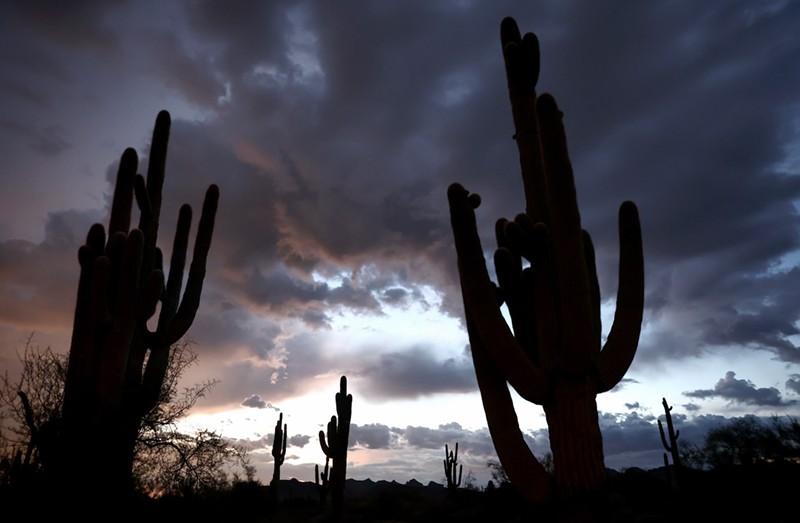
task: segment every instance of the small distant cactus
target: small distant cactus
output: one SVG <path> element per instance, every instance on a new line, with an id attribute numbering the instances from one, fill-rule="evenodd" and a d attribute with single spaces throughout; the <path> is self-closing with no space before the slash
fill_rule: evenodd
<path id="1" fill-rule="evenodd" d="M 283 413 L 280 413 L 278 421 L 275 428 L 273 443 L 272 455 L 274 459 L 273 477 L 270 486 L 274 503 L 278 501 L 278 492 L 280 488 L 280 469 L 284 462 L 286 453 L 287 441 L 287 425 L 283 423 Z"/>
<path id="2" fill-rule="evenodd" d="M 319 497 L 319 504 L 324 505 L 330 492 L 329 471 L 329 466 L 330 458 L 326 457 L 325 465 L 323 471 L 320 473 L 319 465 L 315 464 L 315 487 Z"/>
<path id="3" fill-rule="evenodd" d="M 671 414 L 672 406 L 669 406 L 665 398 L 662 398 L 662 404 L 664 408 L 667 427 L 667 431 L 665 433 L 661 420 L 657 419 L 660 436 L 664 447 L 671 455 L 673 467 L 675 472 L 674 477 L 675 477 L 676 489 L 679 484 L 679 479 L 681 464 L 677 440 L 680 434 L 680 430 L 674 430 Z M 669 476 L 670 472 L 669 460 L 666 451 L 663 456 L 666 471 Z"/>
<path id="4" fill-rule="evenodd" d="M 349 444 L 349 433 L 352 410 L 352 395 L 347 393 L 347 378 L 343 375 L 340 379 L 340 391 L 335 396 L 336 409 L 338 416 L 338 421 L 336 415 L 332 416 L 327 426 L 327 441 L 325 431 L 320 430 L 319 435 L 320 444 L 323 452 L 332 462 L 329 481 L 334 514 L 338 516 L 342 513 L 343 508 L 346 474 L 347 452 Z"/>
<path id="5" fill-rule="evenodd" d="M 450 451 L 447 444 L 445 444 L 445 458 L 443 462 L 447 485 L 447 489 L 457 489 L 461 483 L 463 469 L 463 465 L 458 465 L 458 442 L 455 446 L 455 451 Z"/>

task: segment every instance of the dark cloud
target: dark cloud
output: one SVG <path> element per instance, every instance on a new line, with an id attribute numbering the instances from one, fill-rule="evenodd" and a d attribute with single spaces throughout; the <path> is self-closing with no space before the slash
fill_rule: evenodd
<path id="1" fill-rule="evenodd" d="M 33 149 L 46 155 L 53 156 L 57 155 L 70 148 L 71 144 L 64 138 L 64 129 L 59 125 L 52 125 L 38 131 L 34 137 L 34 141 L 30 145 Z"/>
<path id="2" fill-rule="evenodd" d="M 64 137 L 65 131 L 62 125 L 56 124 L 51 124 L 41 128 L 33 128 L 28 125 L 10 121 L 0 121 L 0 129 L 10 135 L 13 134 L 18 138 L 23 138 L 26 142 L 28 147 L 37 152 L 49 157 L 54 157 L 71 148 L 72 144 Z"/>
<path id="3" fill-rule="evenodd" d="M 306 446 L 311 441 L 312 437 L 307 435 L 293 435 L 288 438 L 288 445 L 294 447 L 298 447 L 302 448 Z"/>
<path id="4" fill-rule="evenodd" d="M 664 450 L 655 417 L 650 415 L 643 416 L 635 412 L 631 413 L 619 414 L 600 412 L 599 419 L 602 435 L 606 466 L 618 470 L 629 467 L 633 463 L 642 468 L 656 468 L 663 465 L 663 456 Z M 672 412 L 673 427 L 680 432 L 680 443 L 684 445 L 690 443 L 701 445 L 708 431 L 726 422 L 727 418 L 714 415 L 687 417 L 684 413 Z"/>
<path id="5" fill-rule="evenodd" d="M 366 393 L 375 398 L 416 398 L 438 393 L 455 392 L 466 392 L 475 390 L 476 384 L 472 362 L 464 358 L 450 358 L 443 361 L 437 359 L 431 347 L 410 347 L 400 352 L 396 352 L 379 354 L 372 363 L 363 367 L 359 374 L 359 379 Z"/>
<path id="6" fill-rule="evenodd" d="M 800 375 L 794 374 L 785 382 L 786 389 L 793 391 L 796 394 L 800 394 Z"/>
<path id="7" fill-rule="evenodd" d="M 261 409 L 268 408 L 277 411 L 281 410 L 270 403 L 266 402 L 261 396 L 257 394 L 253 394 L 241 402 L 241 406 Z"/>
<path id="8" fill-rule="evenodd" d="M 107 53 L 117 51 L 119 46 L 117 35 L 104 20 L 104 16 L 114 8 L 119 9 L 123 4 L 114 5 L 102 2 L 82 1 L 69 4 L 57 2 L 26 3 L 12 4 L 9 14 L 18 17 L 17 23 L 60 45 L 86 48 L 96 52 Z"/>
<path id="9" fill-rule="evenodd" d="M 459 455 L 479 460 L 495 456 L 494 447 L 488 429 L 471 430 L 464 428 L 456 422 L 450 422 L 434 428 L 418 426 L 408 426 L 401 430 L 402 438 L 407 445 L 414 449 L 436 449 L 441 451 L 443 458 L 445 444 L 454 449 L 456 443 L 459 443 Z"/>
<path id="10" fill-rule="evenodd" d="M 636 384 L 641 383 L 635 379 L 631 378 L 622 378 L 617 384 L 610 392 L 617 392 L 623 389 L 627 386 L 631 384 Z"/>
<path id="11" fill-rule="evenodd" d="M 228 92 L 225 81 L 216 74 L 212 63 L 216 57 L 211 53 L 201 53 L 206 50 L 202 48 L 190 50 L 185 48 L 186 43 L 181 41 L 175 33 L 148 34 L 147 44 L 152 47 L 152 55 L 154 59 L 150 66 L 154 74 L 164 79 L 164 83 L 180 92 L 188 101 L 203 109 L 216 109 L 222 102 Z"/>
<path id="12" fill-rule="evenodd" d="M 378 424 L 369 424 L 363 425 L 351 424 L 350 431 L 350 446 L 363 447 L 369 449 L 385 449 L 389 448 L 394 440 L 393 433 L 389 426 Z"/>
<path id="13" fill-rule="evenodd" d="M 718 397 L 728 400 L 732 402 L 760 406 L 767 406 L 784 407 L 796 404 L 797 400 L 786 400 L 782 399 L 780 391 L 774 387 L 766 388 L 757 388 L 750 380 L 736 379 L 736 372 L 728 371 L 717 383 L 713 389 L 701 389 L 682 393 L 687 396 L 702 399 Z"/>
<path id="14" fill-rule="evenodd" d="M 66 329 L 71 328 L 77 282 L 80 270 L 77 257 L 78 247 L 84 242 L 86 231 L 99 217 L 96 212 L 64 211 L 48 213 L 45 228 L 45 236 L 42 242 L 36 243 L 19 240 L 0 241 L 0 313 L 0 323 L 15 326 L 28 332 Z M 52 348 L 58 352 L 66 350 L 66 346 Z"/>

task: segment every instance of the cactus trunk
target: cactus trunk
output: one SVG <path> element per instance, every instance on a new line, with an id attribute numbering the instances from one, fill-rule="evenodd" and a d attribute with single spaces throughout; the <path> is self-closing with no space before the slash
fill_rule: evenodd
<path id="1" fill-rule="evenodd" d="M 602 486 L 606 477 L 601 434 L 599 429 L 596 402 L 593 385 L 588 381 L 584 384 L 569 384 L 559 383 L 554 392 L 554 402 L 543 405 L 549 432 L 553 458 L 554 482 L 557 487 L 559 497 L 568 498 L 586 492 L 598 491 Z"/>

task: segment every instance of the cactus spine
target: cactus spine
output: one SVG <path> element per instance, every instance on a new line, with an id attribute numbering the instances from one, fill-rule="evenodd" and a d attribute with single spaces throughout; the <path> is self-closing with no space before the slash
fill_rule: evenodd
<path id="1" fill-rule="evenodd" d="M 280 488 L 280 469 L 284 462 L 286 453 L 287 441 L 287 425 L 283 424 L 283 413 L 280 413 L 279 418 L 276 424 L 273 441 L 272 455 L 274 459 L 273 477 L 271 481 L 270 488 L 271 494 L 274 502 L 278 502 L 278 492 Z"/>
<path id="2" fill-rule="evenodd" d="M 455 446 L 455 451 L 450 451 L 447 444 L 445 444 L 445 458 L 443 462 L 447 486 L 448 489 L 455 489 L 459 487 L 461 483 L 463 469 L 463 465 L 458 465 L 458 442 Z"/>
<path id="3" fill-rule="evenodd" d="M 673 467 L 675 472 L 675 478 L 676 488 L 679 484 L 679 474 L 680 476 L 681 463 L 677 441 L 680 434 L 680 430 L 674 430 L 671 414 L 672 406 L 669 406 L 665 398 L 662 398 L 662 404 L 664 409 L 667 426 L 667 432 L 666 435 L 661 420 L 657 419 L 661 440 L 665 450 L 671 454 Z M 663 455 L 664 465 L 668 475 L 670 471 L 668 456 L 666 452 Z"/>
<path id="4" fill-rule="evenodd" d="M 475 212 L 481 198 L 455 183 L 449 187 L 448 194 L 466 321 L 475 370 L 492 439 L 501 462 L 512 483 L 534 501 L 574 497 L 599 491 L 606 479 L 602 443 L 597 417 L 596 394 L 610 390 L 622 379 L 634 357 L 640 333 L 644 298 L 644 275 L 641 235 L 637 207 L 631 202 L 624 202 L 619 209 L 620 259 L 617 310 L 605 347 L 601 348 L 600 295 L 591 236 L 582 228 L 560 109 L 551 95 L 536 96 L 539 68 L 539 45 L 534 33 L 521 36 L 515 20 L 506 17 L 501 24 L 501 39 L 527 209 L 513 220 L 499 219 L 496 224 L 497 249 L 494 258 L 498 282 L 496 286 L 489 277 L 477 228 Z M 552 478 L 529 450 L 521 432 L 507 384 L 511 385 L 523 399 L 543 406 L 549 430 L 554 470 Z M 512 325 L 506 323 L 499 307 L 506 302 Z M 531 264 L 523 269 L 523 257 Z"/>
<path id="5" fill-rule="evenodd" d="M 349 432 L 352 409 L 352 395 L 347 393 L 347 378 L 343 375 L 340 379 L 340 392 L 336 393 L 335 400 L 337 415 L 332 416 L 327 426 L 327 441 L 325 432 L 320 430 L 319 439 L 322 450 L 326 457 L 332 460 L 332 466 L 329 478 L 332 502 L 335 515 L 340 516 L 343 509 L 344 493 L 346 474 L 347 451 L 349 443 Z"/>
<path id="6" fill-rule="evenodd" d="M 161 251 L 157 242 L 167 150 L 171 120 L 168 112 L 160 111 L 155 122 L 146 179 L 138 173 L 138 157 L 135 149 L 127 148 L 121 156 L 113 197 L 107 234 L 102 224 L 93 225 L 78 253 L 80 272 L 68 369 L 65 383 L 61 438 L 59 445 L 57 470 L 71 478 L 68 483 L 81 491 L 97 496 L 93 489 L 120 493 L 130 489 L 134 447 L 142 419 L 158 402 L 168 365 L 170 347 L 186 334 L 194 319 L 199 305 L 219 197 L 218 186 L 210 185 L 206 192 L 185 289 L 181 294 L 193 209 L 187 204 L 180 208 L 168 277 L 165 286 Z M 131 214 L 134 197 L 140 212 L 138 227 L 131 229 Z M 154 330 L 150 330 L 148 323 L 160 302 L 160 311 Z M 81 481 L 75 481 L 74 474 L 80 470 Z"/>

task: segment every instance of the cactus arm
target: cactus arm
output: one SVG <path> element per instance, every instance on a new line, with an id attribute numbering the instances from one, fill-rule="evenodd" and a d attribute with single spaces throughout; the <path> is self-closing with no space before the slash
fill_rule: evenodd
<path id="1" fill-rule="evenodd" d="M 283 463 L 285 459 L 287 449 L 288 435 L 288 425 L 284 423 L 283 430 L 283 439 L 281 445 L 281 453 L 280 455 L 281 463 Z"/>
<path id="2" fill-rule="evenodd" d="M 535 222 L 544 222 L 548 213 L 546 180 L 542 172 L 539 132 L 535 115 L 536 89 L 540 68 L 540 59 L 538 38 L 532 33 L 527 33 L 523 39 L 515 20 L 506 17 L 501 24 L 501 43 L 505 66 L 506 76 L 515 130 L 514 138 L 518 145 L 520 153 L 520 163 L 526 203 L 526 212 Z"/>
<path id="3" fill-rule="evenodd" d="M 320 430 L 318 434 L 321 449 L 324 454 L 329 457 L 330 455 L 330 448 L 326 442 L 326 438 L 324 430 Z"/>
<path id="4" fill-rule="evenodd" d="M 198 309 L 207 266 L 207 260 L 214 228 L 219 196 L 219 189 L 217 185 L 212 184 L 207 190 L 204 200 L 193 252 L 193 257 L 190 266 L 185 289 L 181 303 L 168 335 L 171 344 L 183 337 L 193 322 Z"/>
<path id="5" fill-rule="evenodd" d="M 219 197 L 219 188 L 212 184 L 207 190 L 194 247 L 193 256 L 182 300 L 179 300 L 188 244 L 188 239 L 192 215 L 191 207 L 184 205 L 180 210 L 167 286 L 162 299 L 162 307 L 155 333 L 148 333 L 155 341 L 149 345 L 152 350 L 142 380 L 142 409 L 147 410 L 155 404 L 168 366 L 168 348 L 177 341 L 187 332 L 193 321 L 198 310 Z"/>
<path id="6" fill-rule="evenodd" d="M 659 431 L 662 443 L 665 449 L 666 450 L 671 452 L 672 449 L 667 441 L 661 420 L 657 420 Z M 665 455 L 665 460 L 666 458 L 666 453 Z"/>
<path id="7" fill-rule="evenodd" d="M 472 334 L 474 328 L 470 319 L 471 315 L 467 312 L 466 316 L 473 362 L 488 426 L 495 450 L 510 481 L 528 498 L 537 502 L 549 499 L 552 493 L 551 477 L 531 452 L 519 428 L 519 422 L 505 378 L 502 372 L 495 367 L 490 356 L 478 337 Z"/>
<path id="8" fill-rule="evenodd" d="M 188 205 L 181 205 L 179 213 L 173 245 L 172 255 L 170 261 L 170 268 L 158 322 L 158 326 L 170 325 L 173 320 L 178 309 L 183 280 L 192 216 L 192 208 Z M 166 338 L 166 333 L 159 333 L 162 337 Z"/>
<path id="9" fill-rule="evenodd" d="M 122 154 L 115 184 L 115 188 L 113 196 L 108 231 L 109 237 L 118 232 L 127 233 L 130 228 L 132 206 L 133 202 L 135 180 L 138 163 L 138 156 L 135 150 L 131 148 L 127 148 Z"/>
<path id="10" fill-rule="evenodd" d="M 587 230 L 583 230 L 582 234 L 584 250 L 585 262 L 589 279 L 589 295 L 591 303 L 591 310 L 592 314 L 591 321 L 593 334 L 593 338 L 596 339 L 598 344 L 601 343 L 602 331 L 601 308 L 601 300 L 599 283 L 597 275 L 597 270 L 594 245 L 590 235 Z"/>
<path id="11" fill-rule="evenodd" d="M 627 371 L 635 355 L 638 344 L 644 308 L 644 265 L 641 229 L 637 206 L 632 202 L 626 200 L 619 208 L 619 235 L 620 247 L 619 286 L 614 319 L 605 346 L 594 362 L 598 377 L 598 393 L 602 393 L 614 387 L 622 378 Z"/>
<path id="12" fill-rule="evenodd" d="M 460 184 L 454 183 L 448 189 L 448 197 L 458 259 L 458 266 L 465 309 L 476 326 L 471 332 L 470 339 L 471 345 L 478 342 L 477 337 L 483 335 L 488 339 L 481 341 L 481 345 L 491 354 L 491 359 L 507 377 L 508 381 L 521 396 L 527 400 L 540 404 L 544 401 L 548 387 L 546 376 L 525 354 L 515 339 L 498 307 L 495 288 L 489 277 L 478 234 L 474 210 L 480 203 L 479 197 L 470 194 Z"/>
<path id="13" fill-rule="evenodd" d="M 163 187 L 165 176 L 167 150 L 171 125 L 171 117 L 167 111 L 160 111 L 157 116 L 153 131 L 147 171 L 146 185 L 147 201 L 146 211 L 140 214 L 139 229 L 143 231 L 147 240 L 146 248 L 150 250 L 156 248 L 160 217 Z M 140 199 L 136 202 L 141 208 L 146 201 Z M 145 266 L 145 270 L 150 268 Z"/>

